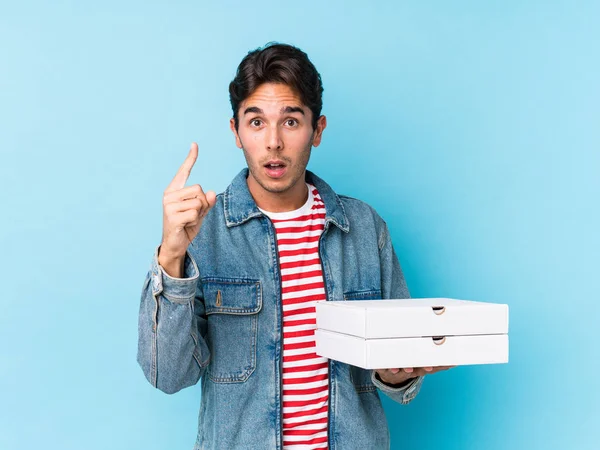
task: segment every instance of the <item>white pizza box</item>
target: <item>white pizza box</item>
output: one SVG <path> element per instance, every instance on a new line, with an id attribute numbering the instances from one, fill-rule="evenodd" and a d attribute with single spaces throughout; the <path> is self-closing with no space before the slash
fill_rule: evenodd
<path id="1" fill-rule="evenodd" d="M 331 359 L 367 369 L 430 367 L 502 363 L 508 363 L 508 334 L 433 337 L 365 339 L 360 337 L 318 329 L 315 331 L 316 345 L 316 354 Z"/>
<path id="2" fill-rule="evenodd" d="M 316 328 L 359 337 L 366 339 L 445 336 L 485 335 L 508 334 L 508 305 L 502 304 L 445 298 L 416 298 L 410 299 L 361 300 L 351 301 L 325 301 L 316 303 Z"/>

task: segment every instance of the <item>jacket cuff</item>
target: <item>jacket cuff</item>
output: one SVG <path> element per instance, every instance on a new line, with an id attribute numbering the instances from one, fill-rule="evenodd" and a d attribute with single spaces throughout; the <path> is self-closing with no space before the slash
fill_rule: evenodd
<path id="1" fill-rule="evenodd" d="M 186 250 L 184 265 L 184 278 L 178 278 L 170 276 L 158 262 L 158 254 L 160 246 L 159 244 L 155 250 L 151 266 L 151 272 L 152 290 L 154 297 L 161 294 L 173 303 L 188 304 L 195 296 L 197 283 L 199 276 L 199 271 L 196 263 L 190 253 Z"/>
<path id="2" fill-rule="evenodd" d="M 376 370 L 371 370 L 371 379 L 374 385 L 383 392 L 393 399 L 403 404 L 407 404 L 415 398 L 419 391 L 423 381 L 424 377 L 420 376 L 414 378 L 408 383 L 399 388 L 395 388 L 386 384 L 376 376 Z"/>

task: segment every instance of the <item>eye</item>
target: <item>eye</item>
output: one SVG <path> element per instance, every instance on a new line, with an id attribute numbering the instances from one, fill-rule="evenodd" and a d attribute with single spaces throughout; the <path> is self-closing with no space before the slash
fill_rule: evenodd
<path id="1" fill-rule="evenodd" d="M 253 119 L 250 121 L 250 125 L 254 127 L 259 127 L 261 123 L 261 120 L 259 119 Z"/>
<path id="2" fill-rule="evenodd" d="M 287 125 L 291 127 L 293 127 L 297 126 L 298 122 L 296 119 L 287 119 L 286 122 Z"/>

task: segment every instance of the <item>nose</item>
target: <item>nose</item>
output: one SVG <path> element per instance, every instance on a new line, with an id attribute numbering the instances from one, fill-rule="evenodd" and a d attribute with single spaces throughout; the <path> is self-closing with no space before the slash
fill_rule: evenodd
<path id="1" fill-rule="evenodd" d="M 283 147 L 283 142 L 281 138 L 279 130 L 277 126 L 271 127 L 267 130 L 266 141 L 267 150 L 272 151 L 277 150 L 281 150 Z"/>

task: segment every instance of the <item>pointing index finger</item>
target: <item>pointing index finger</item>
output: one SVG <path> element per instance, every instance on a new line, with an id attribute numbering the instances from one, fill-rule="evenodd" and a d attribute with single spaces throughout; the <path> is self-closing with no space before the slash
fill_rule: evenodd
<path id="1" fill-rule="evenodd" d="M 180 167 L 177 173 L 169 185 L 166 191 L 168 192 L 184 188 L 192 169 L 197 159 L 198 153 L 198 145 L 194 141 L 191 145 L 188 155 L 183 163 Z"/>

